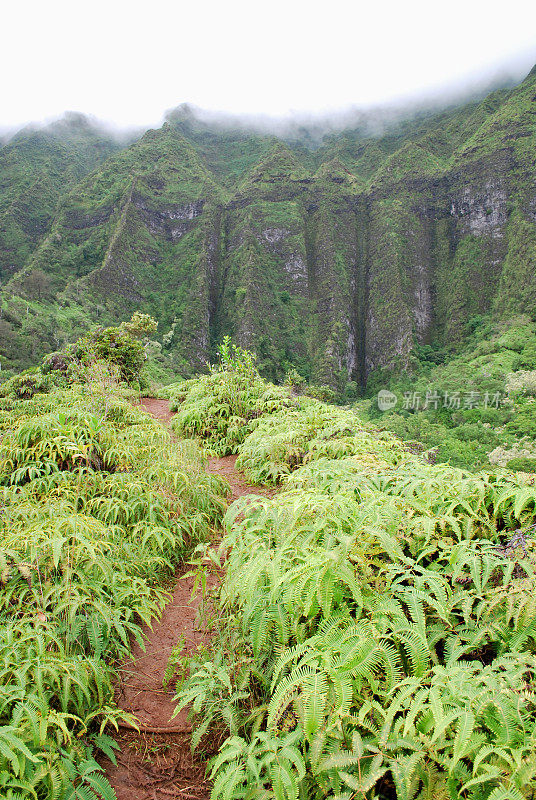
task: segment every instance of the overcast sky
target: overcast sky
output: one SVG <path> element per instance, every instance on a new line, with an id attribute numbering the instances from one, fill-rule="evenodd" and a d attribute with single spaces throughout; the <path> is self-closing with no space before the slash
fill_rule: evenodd
<path id="1" fill-rule="evenodd" d="M 82 111 L 123 126 L 158 124 L 165 110 L 186 101 L 208 109 L 250 113 L 284 114 L 290 110 L 323 111 L 355 104 L 365 106 L 460 87 L 507 72 L 518 78 L 536 62 L 536 1 L 516 0 L 498 3 L 494 0 L 414 0 L 382 1 L 298 0 L 188 0 L 129 2 L 113 0 L 32 0 L 3 6 L 2 17 L 0 126 L 5 127 L 58 115 L 67 110 Z"/>

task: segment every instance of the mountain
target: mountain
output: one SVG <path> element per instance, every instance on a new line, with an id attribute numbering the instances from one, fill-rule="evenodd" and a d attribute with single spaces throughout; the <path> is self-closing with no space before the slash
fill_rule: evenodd
<path id="1" fill-rule="evenodd" d="M 0 352 L 4 368 L 25 366 L 97 322 L 113 323 L 139 309 L 158 318 L 162 354 L 173 369 L 187 375 L 203 366 L 224 333 L 257 352 L 264 375 L 279 380 L 291 366 L 315 382 L 328 383 L 341 390 L 351 381 L 363 385 L 373 371 L 405 365 L 417 345 L 452 346 L 463 339 L 474 317 L 536 314 L 536 72 L 534 68 L 521 84 L 458 107 L 412 114 L 376 128 L 364 124 L 320 137 L 294 133 L 285 140 L 264 132 L 206 120 L 187 105 L 170 114 L 163 126 L 120 150 L 97 131 L 78 132 L 60 143 L 53 133 L 21 134 L 0 149 L 0 261 L 4 266 L 0 328 Z"/>
<path id="2" fill-rule="evenodd" d="M 83 115 L 70 113 L 43 128 L 28 126 L 0 147 L 0 279 L 5 278 L 22 267 L 48 229 L 56 212 L 60 196 L 114 152 L 120 146 L 107 134 Z"/>

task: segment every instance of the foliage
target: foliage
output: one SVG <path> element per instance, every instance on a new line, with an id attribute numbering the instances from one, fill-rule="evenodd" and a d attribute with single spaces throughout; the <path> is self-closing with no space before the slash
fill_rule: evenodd
<path id="1" fill-rule="evenodd" d="M 34 394 L 46 392 L 51 388 L 51 382 L 49 377 L 43 374 L 39 369 L 32 368 L 12 377 L 0 386 L 0 396 L 5 396 L 12 395 L 19 399 L 30 399 Z"/>
<path id="2" fill-rule="evenodd" d="M 145 359 L 143 348 L 140 342 L 136 341 L 128 331 L 120 328 L 111 327 L 103 329 L 98 329 L 78 340 L 75 345 L 68 349 L 68 354 L 82 364 L 86 364 L 94 359 L 101 359 L 117 366 L 120 370 L 122 379 L 130 383 L 139 378 Z"/>
<path id="3" fill-rule="evenodd" d="M 235 453 L 251 428 L 254 421 L 266 414 L 270 414 L 277 410 L 295 406 L 298 402 L 291 397 L 288 389 L 267 384 L 260 377 L 255 367 L 254 355 L 234 345 L 226 338 L 219 351 L 220 360 L 219 365 L 212 367 L 208 375 L 186 381 L 174 387 L 170 393 L 171 399 L 170 408 L 178 411 L 172 423 L 173 429 L 180 435 L 202 439 L 219 455 Z"/>
<path id="4" fill-rule="evenodd" d="M 304 376 L 301 375 L 296 369 L 292 368 L 293 369 L 288 370 L 285 376 L 284 384 L 289 387 L 292 391 L 298 394 L 303 392 L 306 386 L 307 382 Z"/>
<path id="5" fill-rule="evenodd" d="M 14 798 L 90 800 L 111 800 L 114 796 L 91 752 L 101 750 L 113 758 L 114 743 L 105 729 L 113 730 L 125 715 L 114 704 L 113 691 L 117 663 L 128 654 L 132 640 L 142 644 L 142 626 L 160 614 L 168 595 L 159 585 L 171 575 L 180 560 L 197 541 L 207 538 L 221 517 L 225 493 L 223 482 L 204 473 L 202 458 L 191 443 L 172 445 L 165 429 L 119 396 L 117 389 L 99 381 L 36 395 L 27 400 L 5 399 L 0 413 L 0 607 L 0 794 Z"/>
<path id="6" fill-rule="evenodd" d="M 399 400 L 393 410 L 383 413 L 378 410 L 376 396 L 356 403 L 359 413 L 409 442 L 421 442 L 426 450 L 433 448 L 436 460 L 471 469 L 480 469 L 496 462 L 493 455 L 497 448 L 508 450 L 518 447 L 531 450 L 536 422 L 535 372 L 523 367 L 532 364 L 531 354 L 536 346 L 536 325 L 524 315 L 504 323 L 494 323 L 482 316 L 476 320 L 471 342 L 456 354 L 438 364 L 434 359 L 421 361 L 416 367 L 414 377 L 404 374 L 396 376 L 378 375 L 371 380 L 371 391 L 390 389 Z"/>
<path id="7" fill-rule="evenodd" d="M 340 458 L 352 456 L 366 468 L 367 464 L 377 467 L 382 461 L 388 464 L 406 457 L 407 453 L 397 440 L 388 435 L 379 435 L 361 422 L 355 413 L 324 404 L 317 401 L 304 399 L 302 405 L 293 409 L 284 409 L 257 419 L 250 424 L 251 432 L 240 446 L 237 467 L 244 472 L 253 483 L 279 483 L 284 476 L 294 471 L 298 466 L 323 457 Z"/>
<path id="8" fill-rule="evenodd" d="M 76 343 L 68 345 L 61 351 L 50 353 L 43 358 L 41 366 L 26 371 L 9 379 L 0 385 L 0 396 L 12 396 L 17 398 L 28 399 L 35 394 L 48 392 L 55 387 L 65 387 L 74 383 L 82 383 L 99 379 L 112 384 L 123 381 L 129 384 L 137 383 L 141 389 L 145 384 L 145 377 L 142 373 L 146 357 L 143 345 L 132 336 L 125 328 L 98 328 L 78 339 Z"/>
<path id="9" fill-rule="evenodd" d="M 507 472 L 472 473 L 445 465 L 427 463 L 394 439 L 360 422 L 354 412 L 309 400 L 301 408 L 294 406 L 258 416 L 238 448 L 240 465 L 254 480 L 282 481 L 282 490 L 273 498 L 244 497 L 227 511 L 224 536 L 217 554 L 225 559 L 226 575 L 220 594 L 219 633 L 214 655 L 193 661 L 189 676 L 179 684 L 179 708 L 190 702 L 198 725 L 194 745 L 208 729 L 229 733 L 212 763 L 213 798 L 370 798 L 396 797 L 405 800 L 466 797 L 475 800 L 532 797 L 536 787 L 536 719 L 535 488 Z M 210 384 L 202 383 L 205 401 Z"/>
<path id="10" fill-rule="evenodd" d="M 154 318 L 147 314 L 136 311 L 128 322 L 123 322 L 120 327 L 133 337 L 142 339 L 150 337 L 149 335 L 156 332 L 158 326 L 158 322 Z"/>
<path id="11" fill-rule="evenodd" d="M 536 473 L 536 459 L 532 458 L 524 458 L 520 457 L 518 458 L 514 458 L 507 462 L 507 468 L 512 471 L 519 471 L 529 473 Z"/>

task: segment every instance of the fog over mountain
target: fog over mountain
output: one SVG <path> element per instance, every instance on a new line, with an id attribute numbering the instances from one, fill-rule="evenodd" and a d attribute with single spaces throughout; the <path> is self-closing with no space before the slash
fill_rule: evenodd
<path id="1" fill-rule="evenodd" d="M 536 61 L 536 40 L 534 46 L 510 55 L 498 63 L 490 63 L 478 70 L 469 71 L 460 76 L 452 75 L 449 80 L 420 91 L 410 90 L 388 101 L 363 103 L 353 102 L 349 87 L 347 102 L 337 107 L 321 103 L 315 108 L 288 111 L 284 113 L 251 112 L 236 110 L 223 110 L 217 104 L 209 108 L 191 102 L 187 96 L 174 107 L 162 112 L 160 121 L 149 119 L 134 125 L 123 125 L 116 119 L 99 118 L 90 108 L 73 111 L 66 109 L 63 114 L 35 121 L 31 116 L 23 125 L 3 125 L 0 116 L 0 144 L 9 141 L 19 133 L 27 133 L 54 126 L 57 133 L 72 120 L 84 116 L 87 124 L 122 143 L 133 141 L 150 127 L 159 127 L 163 122 L 180 118 L 215 128 L 263 133 L 293 140 L 304 139 L 316 145 L 326 135 L 346 129 L 359 128 L 363 134 L 380 135 L 400 121 L 454 105 L 480 99 L 497 88 L 509 88 L 522 79 Z M 228 100 L 223 92 L 221 99 L 222 105 Z M 369 76 L 360 78 L 360 82 L 373 79 Z"/>
<path id="2" fill-rule="evenodd" d="M 349 110 L 337 116 L 300 114 L 282 119 L 216 114 L 185 104 L 168 113 L 165 123 L 128 142 L 82 115 L 70 114 L 45 127 L 20 132 L 0 149 L 0 269 L 3 333 L 0 348 L 4 367 L 27 364 L 98 322 L 117 322 L 139 309 L 157 318 L 162 361 L 184 375 L 204 367 L 224 334 L 257 351 L 264 373 L 280 380 L 290 365 L 312 380 L 342 388 L 349 382 L 364 385 L 376 371 L 408 364 L 417 347 L 454 345 L 463 340 L 471 320 L 484 314 L 527 313 L 536 308 L 535 264 L 534 105 L 536 73 L 534 69 L 520 83 L 443 105 L 438 97 L 405 106 Z"/>

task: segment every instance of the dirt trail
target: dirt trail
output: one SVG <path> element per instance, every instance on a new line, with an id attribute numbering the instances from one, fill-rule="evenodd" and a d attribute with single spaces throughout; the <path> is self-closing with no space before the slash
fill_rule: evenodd
<path id="1" fill-rule="evenodd" d="M 122 664 L 120 682 L 116 689 L 116 701 L 120 707 L 135 714 L 140 723 L 141 733 L 123 727 L 116 738 L 120 746 L 116 767 L 105 758 L 106 774 L 119 800 L 204 800 L 210 796 L 210 785 L 205 780 L 205 761 L 200 757 L 192 757 L 190 746 L 191 728 L 184 709 L 175 719 L 171 718 L 175 707 L 173 687 L 163 690 L 162 682 L 169 657 L 180 636 L 185 636 L 185 650 L 190 653 L 208 641 L 208 635 L 198 617 L 201 599 L 198 595 L 190 602 L 194 577 L 180 578 L 189 570 L 186 565 L 176 576 L 172 598 L 166 607 L 160 620 L 154 622 L 153 629 L 145 629 L 145 652 L 135 643 L 131 658 Z M 268 495 L 272 492 L 251 486 L 235 468 L 236 456 L 209 459 L 208 472 L 221 475 L 229 481 L 232 491 L 230 502 L 243 495 L 252 493 Z M 167 401 L 145 397 L 140 407 L 167 426 L 173 416 Z M 215 588 L 219 580 L 214 575 L 209 581 L 210 588 Z"/>

